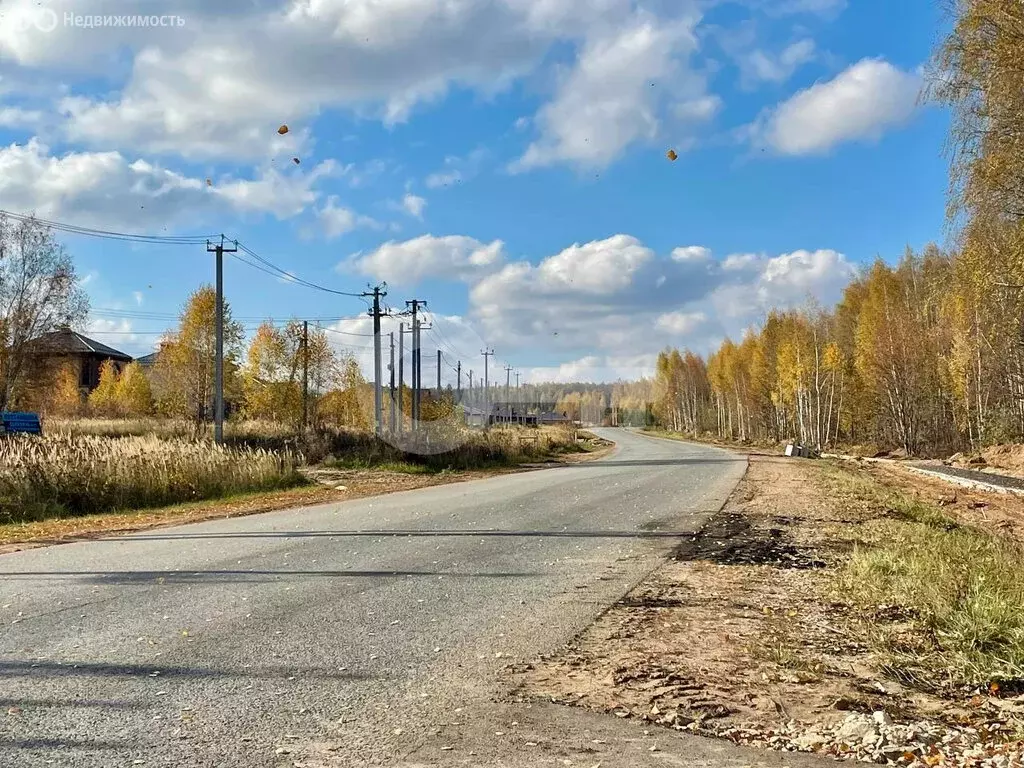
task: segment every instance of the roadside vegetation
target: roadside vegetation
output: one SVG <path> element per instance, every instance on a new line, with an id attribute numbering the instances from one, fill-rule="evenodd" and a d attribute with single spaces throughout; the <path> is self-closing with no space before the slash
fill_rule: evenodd
<path id="1" fill-rule="evenodd" d="M 52 435 L 42 438 L 0 439 L 0 523 L 14 523 L 121 510 L 129 510 L 223 497 L 246 492 L 277 490 L 303 484 L 304 480 L 298 470 L 301 458 L 292 452 L 215 446 L 211 444 L 150 437 L 125 437 L 114 439 Z"/>
<path id="2" fill-rule="evenodd" d="M 883 486 L 872 479 L 837 467 L 830 472 L 829 482 L 841 498 L 855 497 L 880 513 L 862 526 L 861 539 L 837 577 L 838 594 L 858 607 L 867 616 L 884 613 L 890 620 L 868 622 L 868 638 L 885 660 L 886 672 L 900 681 L 925 690 L 951 692 L 1016 684 L 1024 678 L 1024 547 L 1021 542 L 975 526 L 960 523 L 929 502 Z"/>

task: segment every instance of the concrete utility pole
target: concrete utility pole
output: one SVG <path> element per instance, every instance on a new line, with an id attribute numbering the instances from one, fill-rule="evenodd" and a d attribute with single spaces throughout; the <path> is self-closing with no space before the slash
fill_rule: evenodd
<path id="1" fill-rule="evenodd" d="M 421 382 L 421 360 L 420 337 L 421 323 L 417 316 L 420 309 L 426 308 L 427 302 L 420 300 L 415 299 L 406 301 L 406 305 L 411 307 L 412 323 L 412 407 L 413 431 L 417 430 L 421 411 L 420 406 Z"/>
<path id="2" fill-rule="evenodd" d="M 308 378 L 309 360 L 308 337 L 308 321 L 303 321 L 303 339 L 302 343 L 303 347 L 303 431 L 307 430 L 308 424 Z"/>
<path id="3" fill-rule="evenodd" d="M 404 427 L 404 399 L 403 395 L 404 383 L 404 337 L 406 332 L 404 323 L 400 323 L 399 330 L 399 358 L 398 367 L 399 376 L 398 385 L 398 426 L 397 430 L 398 434 L 402 434 Z"/>
<path id="4" fill-rule="evenodd" d="M 513 370 L 511 366 L 505 366 L 506 378 L 505 398 L 506 404 L 506 419 L 510 424 L 512 419 L 511 408 L 510 381 L 511 371 Z"/>
<path id="5" fill-rule="evenodd" d="M 489 357 L 495 354 L 492 348 L 489 352 L 485 349 L 481 353 L 484 357 L 485 366 L 484 381 L 484 393 L 485 415 L 485 426 L 489 426 L 491 413 L 490 403 L 489 382 L 489 367 L 488 365 Z"/>
<path id="6" fill-rule="evenodd" d="M 363 296 L 373 296 L 373 307 L 369 314 L 373 317 L 374 354 L 374 415 L 375 434 L 381 438 L 383 430 L 382 366 L 381 331 L 380 322 L 382 315 L 380 304 L 381 297 L 387 295 L 379 284 L 369 293 L 364 293 Z"/>
<path id="7" fill-rule="evenodd" d="M 437 390 L 438 399 L 439 401 L 442 393 L 441 373 L 442 363 L 442 351 L 437 349 L 437 373 L 436 377 L 437 383 Z"/>
<path id="8" fill-rule="evenodd" d="M 216 332 L 215 365 L 214 400 L 215 442 L 219 444 L 223 443 L 224 399 L 223 392 L 223 350 L 224 330 L 223 261 L 223 253 L 237 253 L 237 240 L 232 248 L 224 248 L 224 235 L 221 235 L 221 243 L 213 245 L 207 240 L 207 252 L 216 253 L 216 303 L 215 314 Z"/>
<path id="9" fill-rule="evenodd" d="M 390 415 L 389 430 L 392 435 L 396 432 L 396 402 L 395 379 L 395 335 L 393 331 L 389 333 L 390 339 L 390 362 L 388 367 L 390 374 Z"/>

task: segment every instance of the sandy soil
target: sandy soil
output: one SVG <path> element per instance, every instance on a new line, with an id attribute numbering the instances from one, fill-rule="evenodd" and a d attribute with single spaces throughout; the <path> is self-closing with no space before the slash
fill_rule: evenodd
<path id="1" fill-rule="evenodd" d="M 857 540 L 859 525 L 880 513 L 868 505 L 826 494 L 821 463 L 754 455 L 747 475 L 728 503 L 698 537 L 682 543 L 672 560 L 618 603 L 560 655 L 514 671 L 521 700 L 549 700 L 748 743 L 775 745 L 776 735 L 797 723 L 805 730 L 837 725 L 852 712 L 884 711 L 898 720 L 932 719 L 961 724 L 990 719 L 999 706 L 982 698 L 953 702 L 905 688 L 880 672 L 880 663 L 852 629 L 858 618 L 833 594 L 828 569 L 839 564 Z M 962 493 L 949 505 L 967 514 L 992 516 L 991 508 Z M 921 479 L 920 493 L 953 495 L 947 485 L 940 489 Z M 887 481 L 903 483 L 903 472 L 872 467 L 862 471 L 899 472 Z M 876 621 L 900 620 L 880 606 Z"/>

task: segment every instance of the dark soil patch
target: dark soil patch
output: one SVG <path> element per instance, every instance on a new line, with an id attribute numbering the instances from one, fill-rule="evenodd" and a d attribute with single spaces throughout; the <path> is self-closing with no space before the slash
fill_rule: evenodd
<path id="1" fill-rule="evenodd" d="M 724 565 L 767 565 L 780 568 L 810 569 L 825 568 L 827 564 L 810 553 L 794 546 L 786 540 L 784 531 L 779 528 L 755 529 L 748 518 L 742 514 L 722 512 L 712 517 L 696 536 L 682 542 L 673 553 L 674 560 L 689 561 L 702 560 Z"/>

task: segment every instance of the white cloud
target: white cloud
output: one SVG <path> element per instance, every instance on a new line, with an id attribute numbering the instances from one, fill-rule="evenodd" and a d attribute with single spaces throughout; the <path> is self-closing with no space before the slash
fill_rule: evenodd
<path id="1" fill-rule="evenodd" d="M 133 232 L 164 231 L 186 221 L 191 226 L 229 211 L 247 213 L 270 213 L 280 218 L 298 215 L 318 197 L 311 186 L 330 169 L 322 167 L 308 174 L 284 175 L 272 170 L 250 179 L 237 179 L 213 184 L 140 160 L 130 161 L 118 152 L 69 152 L 57 157 L 40 140 L 34 139 L 25 144 L 0 147 L 0 208 L 21 212 L 34 212 L 44 218 L 69 221 L 77 224 Z"/>
<path id="2" fill-rule="evenodd" d="M 403 122 L 418 105 L 441 99 L 453 85 L 493 93 L 535 69 L 555 42 L 575 43 L 602 26 L 615 25 L 629 13 L 632 0 L 602 0 L 581 5 L 573 0 L 486 0 L 372 2 L 367 0 L 232 0 L 222 3 L 182 0 L 173 10 L 188 22 L 182 29 L 79 29 L 62 25 L 52 33 L 21 32 L 9 24 L 0 24 L 0 57 L 21 65 L 106 74 L 123 69 L 123 50 L 132 54 L 130 75 L 123 89 L 109 97 L 70 95 L 62 104 L 68 136 L 76 141 L 201 157 L 262 158 L 293 153 L 309 143 L 305 122 L 330 108 L 343 108 L 390 123 Z M 138 14 L 138 3 L 131 0 L 53 0 L 56 14 Z M 36 0 L 5 0 L 5 10 L 31 11 Z M 293 132 L 282 138 L 274 131 L 281 122 L 293 124 Z"/>
<path id="3" fill-rule="evenodd" d="M 132 294 L 137 306 L 141 306 L 144 302 L 144 294 L 140 291 L 136 291 Z"/>
<path id="4" fill-rule="evenodd" d="M 543 366 L 530 368 L 524 371 L 524 379 L 532 383 L 560 383 L 634 381 L 644 377 L 650 377 L 654 371 L 657 355 L 652 354 L 625 356 L 589 355 L 555 366 Z"/>
<path id="5" fill-rule="evenodd" d="M 416 218 L 422 220 L 427 203 L 425 198 L 407 192 L 402 199 L 402 206 L 407 213 Z"/>
<path id="6" fill-rule="evenodd" d="M 712 252 L 709 248 L 701 246 L 685 246 L 675 248 L 672 252 L 671 257 L 673 260 L 681 262 L 694 261 L 703 261 L 711 258 Z"/>
<path id="7" fill-rule="evenodd" d="M 439 279 L 473 279 L 498 269 L 505 260 L 504 242 L 496 240 L 486 244 L 468 236 L 448 236 L 438 237 L 428 234 L 403 242 L 389 241 L 367 254 L 357 254 L 338 267 L 343 268 L 353 267 L 362 273 L 395 285 L 411 286 L 428 277 Z"/>
<path id="8" fill-rule="evenodd" d="M 320 195 L 312 188 L 318 179 L 332 176 L 337 164 L 329 160 L 316 165 L 309 173 L 284 173 L 273 168 L 266 170 L 260 178 L 253 180 L 230 180 L 217 183 L 213 192 L 229 201 L 237 211 L 271 212 L 280 220 L 296 216 L 315 203 Z"/>
<path id="9" fill-rule="evenodd" d="M 632 144 L 652 141 L 662 133 L 662 106 L 668 102 L 699 101 L 705 94 L 705 80 L 685 70 L 683 61 L 698 48 L 694 28 L 699 18 L 694 14 L 670 20 L 655 17 L 639 11 L 626 24 L 605 30 L 588 39 L 579 51 L 573 68 L 562 80 L 552 101 L 541 108 L 535 119 L 541 135 L 509 169 L 519 171 L 566 161 L 583 168 L 602 167 L 614 161 Z"/>
<path id="10" fill-rule="evenodd" d="M 482 165 L 488 155 L 488 151 L 483 148 L 478 148 L 463 157 L 455 156 L 449 156 L 445 158 L 443 168 L 427 176 L 424 184 L 431 189 L 453 186 L 472 179 L 479 173 Z"/>
<path id="11" fill-rule="evenodd" d="M 706 352 L 727 334 L 738 335 L 771 308 L 802 305 L 810 295 L 826 303 L 835 300 L 855 270 L 843 255 L 831 250 L 801 251 L 776 256 L 741 254 L 714 260 L 708 248 L 684 245 L 662 258 L 633 237 L 621 234 L 602 240 L 570 247 L 535 264 L 516 261 L 478 280 L 470 290 L 470 316 L 490 343 L 510 354 L 521 349 L 545 348 L 566 354 L 623 355 L 655 353 L 667 344 L 682 345 Z"/>
<path id="12" fill-rule="evenodd" d="M 316 211 L 316 216 L 327 239 L 334 239 L 359 227 L 379 228 L 380 224 L 372 218 L 358 214 L 346 207 L 339 204 L 339 197 L 332 195 L 327 198 L 324 205 Z"/>
<path id="13" fill-rule="evenodd" d="M 880 59 L 864 59 L 841 73 L 831 81 L 818 83 L 798 93 L 772 110 L 761 115 L 750 131 L 754 142 L 783 155 L 822 154 L 842 142 L 879 139 L 886 130 L 907 123 L 915 113 L 922 80 L 918 74 L 905 72 Z"/>
<path id="14" fill-rule="evenodd" d="M 44 113 L 38 110 L 28 110 L 18 107 L 5 107 L 0 109 L 0 127 L 7 128 L 25 128 L 37 126 L 44 120 Z"/>
<path id="15" fill-rule="evenodd" d="M 817 53 L 814 41 L 810 39 L 802 39 L 791 44 L 776 54 L 770 53 L 758 48 L 739 54 L 738 59 L 743 84 L 748 86 L 763 82 L 782 83 L 790 79 L 799 67 L 814 60 Z"/>
<path id="16" fill-rule="evenodd" d="M 689 334 L 707 322 L 707 316 L 702 312 L 685 312 L 678 311 L 662 314 L 656 319 L 656 326 L 660 329 L 682 337 Z"/>
<path id="17" fill-rule="evenodd" d="M 153 337 L 141 335 L 133 331 L 133 322 L 129 319 L 110 319 L 90 317 L 82 331 L 87 336 L 94 335 L 97 341 L 123 352 L 134 357 L 147 353 L 153 342 Z"/>

